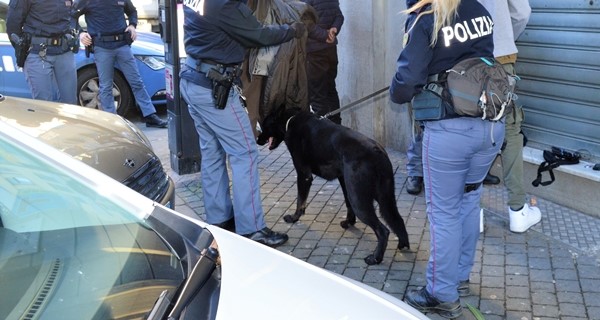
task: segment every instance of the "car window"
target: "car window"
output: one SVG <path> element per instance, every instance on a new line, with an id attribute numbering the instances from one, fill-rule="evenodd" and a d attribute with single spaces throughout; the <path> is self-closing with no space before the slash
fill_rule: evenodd
<path id="1" fill-rule="evenodd" d="M 117 202 L 102 194 L 102 186 L 87 186 L 85 179 L 79 179 L 56 165 L 26 150 L 0 136 L 0 319 L 92 319 L 143 318 L 163 290 L 174 291 L 183 279 L 182 269 L 176 257 L 163 242 L 139 217 Z"/>

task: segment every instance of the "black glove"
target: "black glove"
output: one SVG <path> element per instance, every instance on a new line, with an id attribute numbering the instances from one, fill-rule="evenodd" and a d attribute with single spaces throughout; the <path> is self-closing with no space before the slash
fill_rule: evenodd
<path id="1" fill-rule="evenodd" d="M 295 22 L 290 25 L 290 27 L 293 31 L 294 29 L 294 37 L 297 38 L 301 38 L 304 34 L 306 30 L 306 28 L 304 24 L 300 22 Z"/>

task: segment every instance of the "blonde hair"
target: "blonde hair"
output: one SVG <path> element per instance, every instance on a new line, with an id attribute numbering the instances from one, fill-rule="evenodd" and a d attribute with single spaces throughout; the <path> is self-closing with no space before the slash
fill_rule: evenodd
<path id="1" fill-rule="evenodd" d="M 443 26 L 450 25 L 456 16 L 457 9 L 461 2 L 461 0 L 421 0 L 403 12 L 409 14 L 418 12 L 418 15 L 410 29 L 406 32 L 410 32 L 420 17 L 426 14 L 434 14 L 434 28 L 430 45 L 433 47 L 437 41 L 439 31 Z M 431 9 L 423 12 L 419 12 L 421 9 L 431 4 Z"/>

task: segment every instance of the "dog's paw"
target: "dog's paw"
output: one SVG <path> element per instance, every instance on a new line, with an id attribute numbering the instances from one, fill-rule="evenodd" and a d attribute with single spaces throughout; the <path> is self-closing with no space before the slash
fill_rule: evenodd
<path id="1" fill-rule="evenodd" d="M 356 221 L 354 221 L 344 220 L 340 222 L 340 226 L 344 229 L 348 229 L 350 226 L 354 226 Z"/>
<path id="2" fill-rule="evenodd" d="M 377 260 L 373 254 L 372 254 L 368 256 L 363 260 L 365 261 L 367 265 L 373 265 L 381 263 L 382 259 L 383 258 L 378 259 Z"/>
<path id="3" fill-rule="evenodd" d="M 403 250 L 405 248 L 408 250 L 410 250 L 410 245 L 407 241 L 407 243 L 399 243 L 397 248 L 400 250 Z"/>
<path id="4" fill-rule="evenodd" d="M 299 218 L 293 215 L 286 215 L 283 217 L 285 222 L 290 223 L 294 223 L 298 221 L 299 219 Z"/>

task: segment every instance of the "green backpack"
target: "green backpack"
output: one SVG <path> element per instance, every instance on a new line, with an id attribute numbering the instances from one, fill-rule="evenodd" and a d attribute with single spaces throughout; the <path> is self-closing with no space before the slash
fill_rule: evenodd
<path id="1" fill-rule="evenodd" d="M 468 58 L 458 63 L 450 69 L 446 71 L 446 77 L 444 86 L 448 91 L 454 111 L 457 115 L 464 116 L 479 117 L 485 120 L 497 121 L 512 110 L 514 102 L 517 98 L 514 92 L 518 77 L 510 75 L 505 71 L 501 64 L 492 59 L 482 58 Z"/>

